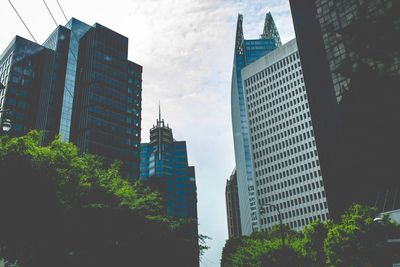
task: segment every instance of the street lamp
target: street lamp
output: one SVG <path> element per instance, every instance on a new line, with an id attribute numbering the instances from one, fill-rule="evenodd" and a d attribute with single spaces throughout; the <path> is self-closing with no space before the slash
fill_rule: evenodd
<path id="1" fill-rule="evenodd" d="M 0 134 L 5 133 L 5 134 L 9 132 L 11 130 L 12 126 L 11 119 L 8 117 L 6 116 L 10 114 L 10 110 L 8 109 L 0 109 L 0 116 L 1 114 L 0 121 L 0 126 L 1 126 L 0 130 Z"/>
<path id="2" fill-rule="evenodd" d="M 6 118 L 4 120 L 3 118 L 1 125 L 2 131 L 6 133 L 10 131 L 12 126 L 11 121 L 10 119 Z"/>
<path id="3" fill-rule="evenodd" d="M 283 227 L 282 219 L 280 210 L 278 205 L 276 205 L 271 203 L 267 203 L 262 205 L 262 211 L 266 212 L 266 207 L 268 206 L 272 207 L 278 212 L 278 216 L 280 224 L 280 230 L 282 243 L 282 247 L 286 246 L 285 245 L 285 239 Z"/>

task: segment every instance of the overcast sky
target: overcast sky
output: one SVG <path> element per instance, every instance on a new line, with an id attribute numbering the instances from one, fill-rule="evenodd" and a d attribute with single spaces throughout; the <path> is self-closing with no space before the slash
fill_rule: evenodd
<path id="1" fill-rule="evenodd" d="M 288 0 L 112 0 L 59 0 L 68 18 L 75 17 L 90 25 L 97 22 L 129 38 L 129 59 L 143 66 L 142 141 L 148 141 L 150 129 L 158 115 L 158 101 L 161 101 L 162 115 L 172 129 L 176 140 L 183 140 L 187 142 L 189 162 L 195 166 L 198 191 L 199 232 L 213 238 L 207 243 L 212 248 L 205 254 L 201 267 L 219 266 L 221 251 L 227 236 L 227 228 L 224 193 L 226 180 L 234 168 L 234 158 L 230 111 L 230 90 L 236 23 L 238 12 L 244 15 L 244 34 L 246 39 L 258 38 L 262 31 L 266 11 L 271 11 L 283 42 L 289 41 L 294 35 Z M 42 0 L 11 0 L 40 44 L 54 31 L 55 25 Z M 1 0 L 0 5 L 2 26 L 0 32 L 0 55 L 16 34 L 28 39 L 32 39 L 6 0 Z M 55 0 L 46 0 L 58 24 L 64 25 L 66 22 Z"/>

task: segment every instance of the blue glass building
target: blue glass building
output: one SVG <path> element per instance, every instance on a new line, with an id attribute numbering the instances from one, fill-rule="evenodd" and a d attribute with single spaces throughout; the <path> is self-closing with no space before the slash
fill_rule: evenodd
<path id="1" fill-rule="evenodd" d="M 168 215 L 180 218 L 190 218 L 197 219 L 197 198 L 195 176 L 195 171 L 194 167 L 188 165 L 187 150 L 185 141 L 174 141 L 172 131 L 160 116 L 156 123 L 150 131 L 150 143 L 141 143 L 140 180 L 154 188 L 158 189 L 164 197 Z"/>
<path id="2" fill-rule="evenodd" d="M 59 134 L 63 140 L 75 143 L 83 153 L 92 153 L 103 157 L 107 163 L 118 160 L 123 163 L 123 176 L 134 180 L 139 178 L 140 135 L 141 123 L 141 100 L 142 66 L 128 60 L 128 38 L 117 33 L 97 23 L 91 26 L 73 18 L 64 26 L 58 26 L 45 42 L 41 45 L 17 36 L 0 57 L 0 81 L 6 88 L 0 92 L 0 107 L 11 111 L 13 129 L 8 133 L 12 136 L 20 136 L 32 129 L 45 130 L 49 139 Z"/>
<path id="3" fill-rule="evenodd" d="M 260 39 L 248 40 L 244 39 L 242 23 L 243 23 L 243 16 L 239 13 L 236 34 L 231 90 L 231 107 L 232 123 L 235 153 L 235 159 L 237 174 L 240 213 L 242 233 L 247 236 L 254 230 L 260 229 L 260 224 L 257 210 L 258 210 L 256 198 L 255 183 L 253 175 L 253 165 L 251 155 L 251 150 L 249 136 L 248 117 L 247 119 L 246 106 L 242 82 L 241 71 L 244 67 L 272 51 L 281 44 L 280 39 L 273 20 L 271 14 L 267 13 L 263 32 Z"/>

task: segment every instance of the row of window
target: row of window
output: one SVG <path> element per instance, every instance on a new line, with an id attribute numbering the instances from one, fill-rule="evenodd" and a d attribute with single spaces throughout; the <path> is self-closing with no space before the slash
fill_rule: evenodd
<path id="1" fill-rule="evenodd" d="M 300 151 L 304 153 L 295 156 L 289 155 L 284 151 L 286 153 L 280 153 L 277 155 L 271 156 L 261 160 L 257 161 L 257 166 L 258 164 L 259 168 L 256 167 L 257 176 L 258 175 L 263 175 L 267 173 L 267 165 L 274 164 L 281 162 L 285 167 L 297 164 L 306 164 L 310 162 L 315 162 L 315 165 L 319 166 L 318 156 L 316 152 L 316 150 L 312 151 Z M 282 155 L 284 156 L 279 156 Z"/>
<path id="2" fill-rule="evenodd" d="M 314 189 L 308 189 L 308 185 L 303 187 L 300 187 L 289 189 L 261 198 L 261 201 L 265 201 L 268 203 L 280 201 L 279 205 L 281 206 L 281 209 L 287 208 L 299 205 L 304 204 L 321 199 L 325 200 L 325 193 L 322 186 Z M 312 193 L 309 195 L 303 195 L 308 192 L 308 191 L 317 189 L 321 191 Z M 293 199 L 287 199 L 293 197 L 297 197 Z"/>
<path id="3" fill-rule="evenodd" d="M 315 148 L 315 140 L 310 138 L 311 139 L 302 138 L 306 134 L 304 133 L 294 137 L 290 139 L 279 142 L 280 143 L 273 144 L 261 150 L 256 152 L 258 154 L 253 153 L 253 157 L 256 162 L 258 158 L 269 156 L 267 157 L 273 157 L 276 155 L 271 155 L 278 151 L 280 156 L 284 155 L 288 156 L 297 154 L 302 152 L 310 148 Z M 255 167 L 263 166 L 261 162 L 257 164 L 256 163 Z M 261 160 L 264 161 L 264 164 L 267 164 L 267 159 L 265 158 Z M 269 159 L 268 163 L 273 162 L 273 161 Z M 303 142 L 307 140 L 309 142 Z"/>
<path id="4" fill-rule="evenodd" d="M 302 81 L 302 69 L 297 69 L 293 66 L 284 69 L 280 72 L 264 79 L 260 81 L 256 84 L 249 87 L 246 86 L 246 92 L 248 96 L 248 100 L 253 100 L 260 96 L 262 93 L 259 89 L 265 87 L 267 88 L 267 91 L 269 91 L 273 88 L 282 87 L 282 84 L 286 86 L 290 89 L 297 85 L 298 81 Z M 299 65 L 300 67 L 300 62 Z"/>
<path id="5" fill-rule="evenodd" d="M 296 217 L 302 217 L 305 215 L 310 215 L 310 213 L 313 213 L 326 210 L 328 207 L 326 202 L 318 202 L 320 203 L 310 204 L 307 206 L 301 207 L 297 207 L 298 208 L 288 210 L 281 213 L 282 217 L 283 220 L 288 219 L 290 219 Z M 275 210 L 271 209 L 266 209 L 266 217 L 272 219 L 270 220 L 275 220 L 272 218 L 277 218 L 278 214 Z M 264 207 L 267 208 L 272 208 L 270 207 Z M 296 207 L 294 204 L 293 207 Z M 304 203 L 308 203 L 310 202 L 306 202 Z M 284 205 L 279 205 L 282 206 Z"/>
<path id="6" fill-rule="evenodd" d="M 307 98 L 305 94 L 298 93 L 295 97 L 288 94 L 288 100 L 280 102 L 276 101 L 269 101 L 265 99 L 261 99 L 259 104 L 256 106 L 248 106 L 250 118 L 254 121 L 250 121 L 253 123 L 272 116 L 281 115 L 285 112 L 295 109 L 296 106 L 303 105 L 307 103 Z"/>
<path id="7" fill-rule="evenodd" d="M 268 185 L 272 185 L 276 182 L 282 188 L 293 185 L 296 185 L 303 182 L 304 183 L 308 181 L 311 181 L 312 179 L 321 177 L 321 170 L 306 173 L 299 176 L 297 176 L 293 177 L 294 174 L 290 174 L 290 173 L 289 169 L 285 171 L 280 173 L 280 175 L 272 175 L 258 179 L 256 180 L 257 186 L 262 186 L 268 184 Z M 283 180 L 283 179 L 288 177 L 291 177 L 291 179 L 287 179 Z"/>
<path id="8" fill-rule="evenodd" d="M 285 102 L 291 97 L 289 93 L 294 91 L 294 93 L 292 93 L 298 97 L 299 97 L 300 93 L 305 93 L 304 87 L 304 83 L 303 78 L 295 80 L 294 81 L 288 84 L 283 86 L 271 87 L 273 91 L 274 90 L 278 89 L 277 91 L 278 93 L 279 88 L 285 93 L 267 94 L 263 94 L 262 97 L 255 98 L 253 101 L 248 98 L 248 105 L 247 105 L 249 109 L 252 108 L 262 105 L 265 105 L 268 101 L 270 106 L 275 106 Z M 268 87 L 264 87 L 265 91 L 268 91 Z"/>
<path id="9" fill-rule="evenodd" d="M 267 194 L 273 199 L 273 194 L 277 194 L 280 197 L 286 198 L 289 197 L 296 196 L 296 194 L 301 194 L 305 192 L 310 191 L 321 188 L 323 187 L 323 183 L 322 180 L 318 180 L 320 181 L 314 179 L 306 184 L 297 183 L 295 184 L 289 182 L 294 180 L 291 179 L 287 181 L 285 181 L 285 186 L 280 186 L 284 184 L 282 183 L 275 183 L 267 186 L 261 187 L 257 190 L 258 195 Z M 286 190 L 284 191 L 281 190 Z"/>
<path id="10" fill-rule="evenodd" d="M 301 160 L 300 156 L 295 158 L 287 159 L 287 160 L 274 164 L 270 165 L 262 166 L 263 168 L 256 170 L 256 175 L 258 176 L 262 176 L 267 175 L 276 171 L 279 171 L 283 169 L 287 169 L 292 175 L 295 174 L 302 173 L 309 170 L 313 171 L 315 167 L 319 167 L 319 160 L 317 159 L 313 161 L 305 162 L 300 162 L 300 164 L 297 164 L 299 159 Z"/>
<path id="11" fill-rule="evenodd" d="M 307 124 L 302 124 L 294 125 L 290 127 L 283 131 L 273 132 L 269 129 L 256 133 L 253 138 L 254 140 L 252 147 L 255 152 L 259 150 L 264 149 L 264 146 L 268 146 L 275 145 L 272 143 L 283 142 L 285 143 L 285 147 L 291 146 L 299 142 L 306 141 L 314 136 L 311 126 L 311 121 L 308 121 Z"/>
<path id="12" fill-rule="evenodd" d="M 268 128 L 267 122 L 264 122 L 260 125 L 256 125 L 250 129 L 252 134 L 253 149 L 256 149 L 265 145 L 274 143 L 278 141 L 282 142 L 290 143 L 291 146 L 290 140 L 296 139 L 297 142 L 302 141 L 306 141 L 306 139 L 314 136 L 311 120 L 307 117 L 310 115 L 304 113 L 297 117 L 288 120 L 280 121 L 272 121 L 271 124 L 281 123 Z M 293 136 L 297 133 L 297 137 Z"/>
<path id="13" fill-rule="evenodd" d="M 257 82 L 263 78 L 272 74 L 294 62 L 299 59 L 299 55 L 298 52 L 296 52 L 281 60 L 267 68 L 261 71 L 256 74 L 245 80 L 245 86 L 248 86 L 252 84 Z"/>
<path id="14" fill-rule="evenodd" d="M 296 219 L 284 224 L 288 225 L 290 228 L 294 228 L 294 229 L 298 228 L 302 228 L 314 221 L 319 220 L 324 221 L 329 219 L 329 215 L 328 213 L 324 213 L 319 215 L 314 215 L 308 218 Z M 261 224 L 270 224 L 274 223 L 274 224 L 279 222 L 279 218 L 276 215 L 272 218 L 265 218 L 261 219 Z M 265 228 L 269 230 L 273 229 L 272 228 L 272 225 L 267 227 Z"/>

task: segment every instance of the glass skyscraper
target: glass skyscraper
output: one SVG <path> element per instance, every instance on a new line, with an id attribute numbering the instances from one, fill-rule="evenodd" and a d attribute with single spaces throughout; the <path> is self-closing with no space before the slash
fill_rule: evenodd
<path id="1" fill-rule="evenodd" d="M 141 79 L 142 67 L 127 60 L 128 48 L 128 38 L 117 33 L 97 23 L 86 32 L 80 40 L 77 75 L 79 80 L 75 88 L 70 139 L 80 147 L 81 151 L 99 155 L 111 161 L 117 159 L 122 160 L 124 176 L 134 179 L 139 177 L 140 138 L 141 106 Z"/>
<path id="2" fill-rule="evenodd" d="M 42 107 L 38 103 L 41 92 L 39 91 L 42 81 L 42 76 L 46 60 L 46 54 L 51 52 L 49 50 L 37 44 L 18 36 L 16 36 L 0 57 L 0 82 L 5 85 L 5 89 L 0 90 L 0 108 L 10 110 L 10 114 L 12 121 L 12 127 L 9 134 L 13 136 L 21 136 L 29 130 L 36 127 L 36 115 Z M 0 116 L 6 116 L 3 112 Z"/>
<path id="3" fill-rule="evenodd" d="M 254 178 L 253 174 L 249 135 L 248 122 L 241 73 L 242 68 L 272 51 L 280 45 L 280 38 L 271 15 L 269 12 L 266 16 L 263 34 L 260 39 L 250 40 L 244 39 L 243 28 L 243 16 L 239 13 L 237 24 L 235 46 L 233 67 L 231 89 L 231 110 L 233 134 L 235 153 L 235 161 L 236 165 L 240 212 L 242 234 L 247 235 L 254 230 L 260 229 L 258 214 L 258 208 L 256 199 Z"/>
<path id="4" fill-rule="evenodd" d="M 160 191 L 164 198 L 167 210 L 167 215 L 182 218 L 188 218 L 197 219 L 197 196 L 195 175 L 195 171 L 194 167 L 188 165 L 187 150 L 185 141 L 175 141 L 173 137 L 172 130 L 164 121 L 160 116 L 156 123 L 150 131 L 150 143 L 141 143 L 140 180 L 146 184 Z"/>
<path id="5" fill-rule="evenodd" d="M 13 126 L 9 135 L 18 137 L 32 129 L 45 130 L 50 139 L 59 133 L 64 141 L 74 142 L 80 149 L 82 153 L 91 153 L 99 155 L 109 162 L 119 159 L 123 164 L 123 176 L 134 180 L 139 178 L 140 135 L 141 123 L 141 100 L 142 66 L 128 60 L 128 38 L 121 35 L 97 23 L 91 26 L 73 18 L 64 26 L 58 26 L 45 42 L 40 45 L 17 36 L 0 57 L 0 78 L 6 89 L 1 92 L 1 107 L 11 110 Z"/>
<path id="6" fill-rule="evenodd" d="M 338 218 L 345 208 L 354 202 L 375 206 L 381 211 L 400 208 L 400 188 L 398 162 L 398 153 L 400 149 L 399 128 L 400 109 L 398 104 L 400 79 L 400 49 L 398 38 L 400 32 L 399 19 L 400 2 L 392 0 L 362 1 L 352 0 L 291 0 L 290 2 L 300 55 L 304 72 L 304 78 L 309 99 L 317 143 L 319 148 L 322 173 L 324 177 L 326 191 L 332 216 Z"/>

